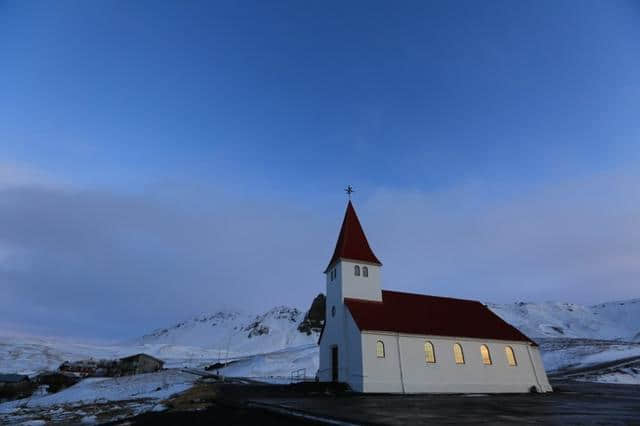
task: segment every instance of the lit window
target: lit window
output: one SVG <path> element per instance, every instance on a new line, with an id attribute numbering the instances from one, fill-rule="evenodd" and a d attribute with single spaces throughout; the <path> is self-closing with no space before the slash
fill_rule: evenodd
<path id="1" fill-rule="evenodd" d="M 505 346 L 505 352 L 509 367 L 510 366 L 516 366 L 517 364 L 515 356 L 513 349 L 509 346 Z"/>
<path id="2" fill-rule="evenodd" d="M 454 357 L 456 364 L 463 364 L 465 363 L 463 351 L 461 344 L 455 343 L 453 347 L 454 355 Z"/>
<path id="3" fill-rule="evenodd" d="M 482 359 L 483 364 L 487 365 L 491 365 L 492 363 L 491 357 L 490 354 L 488 347 L 485 345 L 481 345 L 480 349 L 481 353 Z"/>
<path id="4" fill-rule="evenodd" d="M 364 266 L 362 269 L 362 276 L 364 277 L 368 277 L 368 267 Z"/>
<path id="5" fill-rule="evenodd" d="M 354 275 L 356 276 L 360 276 L 360 267 L 357 265 L 355 265 L 354 268 Z"/>
<path id="6" fill-rule="evenodd" d="M 376 343 L 376 353 L 378 358 L 383 358 L 385 357 L 385 353 L 384 344 L 382 341 L 378 340 Z"/>
<path id="7" fill-rule="evenodd" d="M 434 347 L 432 343 L 428 341 L 424 343 L 425 361 L 427 363 L 435 363 L 435 356 Z"/>

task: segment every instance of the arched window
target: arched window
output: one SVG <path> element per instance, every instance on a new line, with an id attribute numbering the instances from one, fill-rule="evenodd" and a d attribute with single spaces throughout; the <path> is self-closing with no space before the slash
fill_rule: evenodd
<path id="1" fill-rule="evenodd" d="M 368 277 L 368 268 L 367 266 L 363 266 L 362 269 L 362 276 L 364 277 Z"/>
<path id="2" fill-rule="evenodd" d="M 463 364 L 465 363 L 463 351 L 461 344 L 456 343 L 453 345 L 454 357 L 456 364 Z"/>
<path id="3" fill-rule="evenodd" d="M 429 341 L 424 342 L 425 362 L 428 363 L 434 363 L 436 362 L 435 357 L 435 353 L 433 344 Z"/>
<path id="4" fill-rule="evenodd" d="M 482 344 L 480 348 L 482 359 L 483 364 L 487 365 L 491 365 L 492 363 L 491 357 L 490 354 L 489 349 L 486 345 Z"/>
<path id="5" fill-rule="evenodd" d="M 510 366 L 515 366 L 518 364 L 517 363 L 513 349 L 509 346 L 505 346 L 505 352 L 509 367 Z"/>
<path id="6" fill-rule="evenodd" d="M 360 276 L 360 267 L 357 265 L 355 265 L 354 268 L 354 275 L 356 276 Z"/>
<path id="7" fill-rule="evenodd" d="M 379 339 L 376 343 L 376 354 L 378 358 L 384 358 L 385 356 L 385 352 L 384 343 L 380 340 Z"/>

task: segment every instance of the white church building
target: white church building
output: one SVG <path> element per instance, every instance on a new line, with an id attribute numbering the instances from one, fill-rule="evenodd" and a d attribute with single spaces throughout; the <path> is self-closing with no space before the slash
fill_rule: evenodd
<path id="1" fill-rule="evenodd" d="M 460 393 L 552 392 L 536 343 L 477 301 L 396 292 L 381 289 L 381 263 L 370 248 L 351 201 L 349 201 L 334 253 L 326 269 L 326 315 L 324 327 L 320 336 L 320 360 L 318 376 L 321 381 L 345 382 L 356 392 L 406 393 L 437 392 Z"/>

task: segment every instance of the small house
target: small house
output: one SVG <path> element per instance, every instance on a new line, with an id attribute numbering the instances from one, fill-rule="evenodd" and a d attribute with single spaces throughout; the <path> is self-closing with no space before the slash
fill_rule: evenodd
<path id="1" fill-rule="evenodd" d="M 164 364 L 163 361 L 154 357 L 143 353 L 136 354 L 126 357 L 120 359 L 120 366 L 123 375 L 141 374 L 154 372 L 162 369 Z"/>
<path id="2" fill-rule="evenodd" d="M 35 387 L 34 383 L 26 375 L 14 374 L 0 374 L 0 401 L 22 398 L 29 396 Z"/>

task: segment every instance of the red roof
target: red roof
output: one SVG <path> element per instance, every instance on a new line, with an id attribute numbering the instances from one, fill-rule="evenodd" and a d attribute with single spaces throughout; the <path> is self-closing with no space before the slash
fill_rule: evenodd
<path id="1" fill-rule="evenodd" d="M 379 265 L 382 265 L 369 246 L 368 242 L 352 204 L 349 200 L 334 252 L 325 272 L 340 258 L 367 262 Z"/>
<path id="2" fill-rule="evenodd" d="M 345 303 L 360 330 L 396 332 L 411 334 L 477 338 L 529 342 L 535 344 L 532 340 L 515 328 L 500 318 L 484 305 L 477 301 L 404 293 L 382 290 L 382 302 L 345 298 Z"/>

